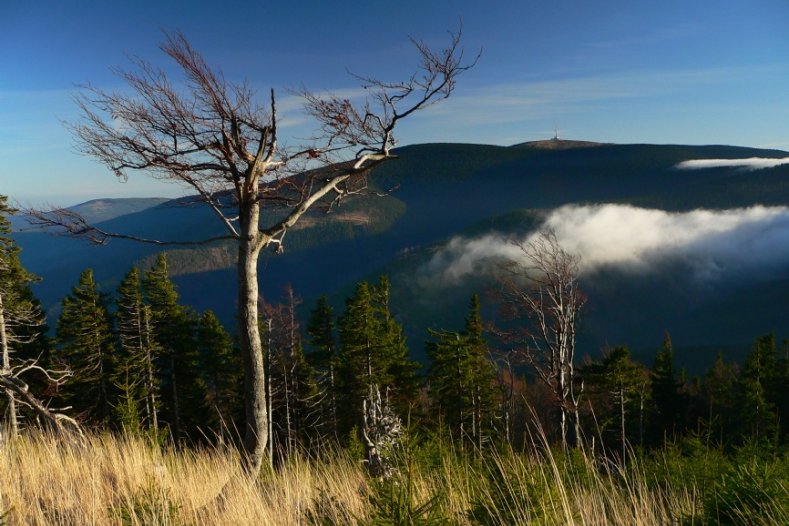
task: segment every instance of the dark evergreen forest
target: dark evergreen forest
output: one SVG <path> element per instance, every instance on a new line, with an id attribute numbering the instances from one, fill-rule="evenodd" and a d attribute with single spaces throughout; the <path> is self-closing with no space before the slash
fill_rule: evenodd
<path id="1" fill-rule="evenodd" d="M 504 338 L 501 331 L 482 320 L 480 296 L 476 294 L 457 310 L 465 313 L 465 325 L 429 331 L 421 342 L 407 342 L 396 312 L 390 310 L 390 284 L 385 275 L 376 283 L 359 282 L 341 312 L 335 312 L 324 295 L 309 309 L 309 319 L 299 319 L 299 294 L 288 287 L 283 304 L 264 303 L 261 317 L 273 437 L 270 446 L 278 456 L 325 446 L 327 442 L 349 444 L 363 425 L 362 403 L 372 385 L 385 392 L 395 413 L 424 433 L 446 433 L 470 448 L 492 447 L 504 443 L 520 447 L 526 442 L 535 416 L 550 439 L 559 439 L 556 404 L 549 385 L 534 374 L 523 348 L 528 342 Z M 242 367 L 232 327 L 223 327 L 212 311 L 196 312 L 180 303 L 163 254 L 148 268 L 131 267 L 116 291 L 99 290 L 90 269 L 85 270 L 64 301 L 51 338 L 40 311 L 21 332 L 11 363 L 34 359 L 44 370 L 71 370 L 71 376 L 55 385 L 31 371 L 31 385 L 54 407 L 70 407 L 69 412 L 86 426 L 151 434 L 181 444 L 236 440 L 236 430 L 243 428 Z M 785 444 L 789 438 L 789 343 L 774 334 L 754 335 L 752 349 L 741 363 L 727 362 L 719 355 L 702 376 L 690 377 L 674 364 L 673 343 L 668 332 L 651 364 L 636 362 L 625 346 L 603 349 L 597 357 L 576 356 L 576 371 L 584 389 L 578 409 L 583 437 L 596 439 L 596 446 L 621 454 L 627 447 L 658 448 L 691 435 L 726 448 L 748 443 Z M 3 287 L 6 318 L 21 306 L 37 304 L 28 286 L 35 278 L 20 266 L 17 249 L 9 238 L 8 220 L 3 219 Z M 410 359 L 414 345 L 428 357 L 423 365 Z"/>
<path id="2" fill-rule="evenodd" d="M 624 473 L 632 463 L 638 475 L 681 488 L 712 484 L 698 504 L 706 524 L 737 523 L 745 517 L 759 517 L 766 524 L 787 512 L 780 504 L 786 487 L 786 447 L 789 442 L 789 342 L 775 334 L 753 335 L 752 347 L 742 363 L 726 361 L 720 353 L 701 376 L 690 376 L 675 364 L 672 337 L 667 333 L 651 363 L 637 362 L 625 346 L 601 349 L 596 356 L 574 356 L 574 317 L 565 329 L 557 310 L 534 312 L 530 297 L 521 281 L 512 281 L 499 296 L 474 294 L 456 309 L 465 321 L 460 326 L 428 330 L 421 342 L 409 342 L 390 302 L 391 286 L 386 275 L 374 282 L 360 281 L 337 311 L 325 295 L 306 307 L 291 286 L 282 291 L 283 303 L 261 302 L 260 328 L 262 334 L 273 469 L 285 469 L 298 459 L 320 460 L 333 450 L 364 458 L 369 474 L 381 481 L 370 498 L 372 517 L 411 517 L 384 524 L 416 524 L 423 515 L 440 516 L 435 495 L 423 507 L 404 495 L 414 472 L 428 473 L 450 459 L 486 473 L 485 484 L 497 491 L 512 492 L 511 484 L 524 476 L 518 455 L 534 455 L 546 470 L 541 451 L 557 451 L 548 461 L 565 476 L 590 469 L 572 465 L 599 459 L 606 473 Z M 51 330 L 30 285 L 38 279 L 22 267 L 6 216 L 13 211 L 2 197 L 0 204 L 0 327 L 3 338 L 3 434 L 20 435 L 50 417 L 72 420 L 91 436 L 101 433 L 147 440 L 152 446 L 187 451 L 205 447 L 239 447 L 244 423 L 243 364 L 233 327 L 224 327 L 213 311 L 198 312 L 182 304 L 169 272 L 167 256 L 161 253 L 147 268 L 131 267 L 116 290 L 100 290 L 91 269 L 85 269 L 70 291 Z M 471 523 L 498 524 L 516 512 L 509 493 L 464 513 Z M 504 327 L 485 321 L 483 303 L 499 301 L 485 307 L 504 313 Z M 558 294 L 563 301 L 576 289 L 573 275 Z M 425 354 L 425 364 L 412 360 L 415 345 Z M 580 311 L 586 298 L 578 294 L 576 308 Z M 546 332 L 540 334 L 539 321 L 548 320 Z M 559 338 L 569 330 L 573 338 Z"/>

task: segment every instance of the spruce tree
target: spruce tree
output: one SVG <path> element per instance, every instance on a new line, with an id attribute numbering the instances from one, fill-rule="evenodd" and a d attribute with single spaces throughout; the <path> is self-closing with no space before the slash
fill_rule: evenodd
<path id="1" fill-rule="evenodd" d="M 431 362 L 428 374 L 428 381 L 431 397 L 443 419 L 453 433 L 463 440 L 470 440 L 475 446 L 480 447 L 484 437 L 492 432 L 492 422 L 495 412 L 495 371 L 492 363 L 488 357 L 488 349 L 484 338 L 478 295 L 473 295 L 471 302 L 471 307 L 463 331 L 457 332 L 429 330 L 434 341 L 427 341 L 426 352 Z"/>
<path id="2" fill-rule="evenodd" d="M 271 445 L 275 459 L 279 464 L 299 447 L 307 448 L 317 435 L 316 425 L 320 415 L 319 401 L 314 370 L 304 357 L 295 306 L 300 303 L 289 286 L 285 291 L 288 298 L 287 303 L 275 305 L 265 304 L 262 310 L 264 314 L 263 325 L 265 364 L 267 368 L 267 387 L 269 394 L 272 427 L 271 434 L 272 440 Z"/>
<path id="3" fill-rule="evenodd" d="M 354 295 L 346 300 L 346 308 L 338 322 L 339 343 L 338 366 L 338 394 L 338 417 L 342 435 L 361 423 L 363 401 L 370 391 L 370 387 L 376 385 L 390 397 L 394 411 L 400 415 L 406 415 L 416 397 L 417 380 L 416 375 L 418 364 L 408 359 L 408 351 L 401 327 L 392 316 L 389 309 L 389 282 L 383 277 L 377 288 L 364 281 L 357 284 Z"/>
<path id="4" fill-rule="evenodd" d="M 494 388 L 496 376 L 495 369 L 489 358 L 489 349 L 483 334 L 484 329 L 481 314 L 479 294 L 473 294 L 470 303 L 469 314 L 465 321 L 463 334 L 467 339 L 471 349 L 473 365 L 475 369 L 473 393 L 474 392 L 473 406 L 477 428 L 477 446 L 481 447 L 484 434 L 493 429 L 493 423 L 496 401 L 496 396 Z"/>
<path id="5" fill-rule="evenodd" d="M 341 363 L 341 378 L 346 401 L 355 400 L 361 401 L 366 394 L 370 385 L 374 383 L 392 383 L 378 359 L 380 342 L 380 324 L 374 312 L 370 287 L 367 282 L 360 282 L 356 287 L 354 295 L 346 300 L 345 310 L 338 322 L 338 327 Z"/>
<path id="6" fill-rule="evenodd" d="M 320 409 L 319 404 L 320 400 L 316 372 L 307 360 L 303 350 L 302 339 L 298 337 L 290 357 L 290 380 L 294 403 L 293 410 L 293 425 L 297 443 L 303 447 L 308 447 L 320 437 Z"/>
<path id="7" fill-rule="evenodd" d="M 320 427 L 327 429 L 332 437 L 337 438 L 338 434 L 337 421 L 337 345 L 335 335 L 335 327 L 333 310 L 326 296 L 322 295 L 318 298 L 315 308 L 311 311 L 306 330 L 310 351 L 307 355 L 307 360 L 316 371 L 321 400 L 321 418 Z"/>
<path id="8" fill-rule="evenodd" d="M 31 285 L 40 279 L 25 269 L 20 260 L 20 249 L 11 237 L 10 223 L 6 216 L 12 215 L 16 210 L 7 205 L 7 196 L 0 195 L 0 285 L 5 293 L 4 309 L 10 317 L 11 323 L 8 327 L 14 335 L 14 352 L 17 360 L 37 360 L 40 366 L 46 367 L 50 365 L 49 361 L 52 343 L 46 334 L 48 330 L 44 313 L 38 300 L 32 292 Z M 14 322 L 14 318 L 21 318 L 18 323 Z"/>
<path id="9" fill-rule="evenodd" d="M 282 348 L 287 351 L 284 357 L 285 373 L 287 392 L 289 396 L 288 407 L 291 413 L 289 420 L 290 429 L 289 436 L 290 444 L 288 448 L 289 453 L 293 452 L 296 446 L 306 446 L 313 436 L 311 432 L 319 419 L 319 400 L 317 396 L 316 372 L 305 359 L 300 331 L 301 326 L 296 314 L 296 310 L 301 301 L 295 294 L 292 287 L 288 285 L 285 291 L 287 300 L 284 311 L 286 318 L 284 326 L 286 339 L 286 345 Z"/>
<path id="10" fill-rule="evenodd" d="M 83 415 L 86 421 L 95 424 L 106 424 L 111 421 L 112 407 L 117 399 L 113 381 L 116 364 L 114 359 L 111 323 L 106 297 L 97 290 L 92 269 L 86 269 L 80 276 L 78 284 L 72 288 L 71 294 L 62 300 L 62 311 L 57 323 L 57 358 L 71 369 L 73 376 L 61 393 L 65 403 L 73 407 L 75 412 Z"/>
<path id="11" fill-rule="evenodd" d="M 776 408 L 770 399 L 771 395 L 770 388 L 774 383 L 777 361 L 775 339 L 774 333 L 756 339 L 750 352 L 745 360 L 737 386 L 737 410 L 739 435 L 741 439 L 749 439 L 757 441 L 771 440 L 776 437 L 778 421 Z"/>
<path id="12" fill-rule="evenodd" d="M 726 436 L 730 433 L 735 420 L 732 413 L 734 409 L 733 389 L 736 380 L 736 376 L 733 367 L 725 362 L 721 353 L 717 353 L 715 364 L 705 373 L 702 389 L 705 403 L 707 426 L 712 437 L 723 444 Z"/>
<path id="13" fill-rule="evenodd" d="M 146 300 L 150 306 L 156 344 L 160 347 L 158 366 L 160 373 L 162 408 L 160 423 L 168 423 L 173 438 L 178 442 L 186 433 L 195 432 L 196 428 L 204 424 L 205 412 L 204 408 L 205 394 L 199 379 L 199 357 L 194 336 L 197 323 L 195 314 L 179 303 L 179 298 L 175 286 L 169 276 L 166 255 L 160 252 L 152 269 L 145 272 L 143 286 Z"/>
<path id="14" fill-rule="evenodd" d="M 243 384 L 242 360 L 239 349 L 234 345 L 232 339 L 213 312 L 209 310 L 204 312 L 199 321 L 198 330 L 198 350 L 200 358 L 200 369 L 206 397 L 205 404 L 209 409 L 206 422 L 217 434 L 242 428 L 243 394 L 239 386 Z"/>
<path id="15" fill-rule="evenodd" d="M 430 397 L 443 421 L 450 429 L 454 435 L 464 440 L 472 435 L 473 431 L 470 421 L 472 398 L 473 373 L 470 366 L 471 347 L 460 332 L 429 329 L 429 334 L 433 341 L 426 342 L 426 354 L 430 361 L 427 380 L 430 391 Z"/>
<path id="16" fill-rule="evenodd" d="M 46 335 L 47 328 L 42 310 L 30 287 L 37 278 L 22 266 L 19 257 L 20 250 L 11 237 L 10 221 L 5 217 L 15 212 L 7 203 L 7 197 L 0 194 L 0 366 L 3 374 L 11 374 L 12 367 L 34 359 L 39 366 L 48 367 L 50 356 L 50 342 Z M 6 415 L 10 432 L 15 435 L 19 428 L 20 408 L 17 404 L 14 395 L 9 390 L 4 397 L 0 398 L 0 410 Z M 23 379 L 34 393 L 41 393 L 47 385 L 46 378 L 28 375 Z"/>
<path id="17" fill-rule="evenodd" d="M 652 425 L 652 439 L 655 444 L 662 444 L 665 439 L 673 436 L 679 431 L 678 426 L 680 422 L 678 415 L 682 413 L 680 387 L 674 369 L 673 347 L 670 335 L 666 333 L 661 347 L 656 356 L 650 377 L 651 383 L 651 397 L 653 412 L 651 421 Z"/>
<path id="18" fill-rule="evenodd" d="M 781 440 L 785 443 L 789 442 L 789 387 L 789 352 L 789 340 L 784 340 L 781 354 L 777 361 L 773 382 L 772 381 L 773 391 L 772 400 L 776 407 L 776 412 L 778 416 L 778 421 L 780 426 L 779 433 Z"/>
<path id="19" fill-rule="evenodd" d="M 389 361 L 388 369 L 392 379 L 389 395 L 389 402 L 396 413 L 404 417 L 412 411 L 419 387 L 419 382 L 417 372 L 420 367 L 419 363 L 409 359 L 409 352 L 402 325 L 396 321 L 390 310 L 391 286 L 388 276 L 380 276 L 378 284 L 373 290 L 374 311 L 379 321 L 382 341 L 381 345 L 384 358 Z"/>
<path id="20" fill-rule="evenodd" d="M 122 401 L 118 408 L 119 414 L 122 414 L 121 423 L 128 427 L 149 428 L 158 433 L 158 412 L 160 408 L 159 375 L 155 365 L 160 351 L 154 334 L 151 308 L 143 300 L 139 270 L 134 266 L 122 280 L 117 291 L 116 310 L 116 323 L 118 335 L 118 365 L 115 377 L 115 384 L 120 389 Z M 140 419 L 137 423 L 131 421 L 135 417 Z"/>
<path id="21" fill-rule="evenodd" d="M 643 367 L 633 361 L 628 348 L 620 345 L 604 355 L 603 359 L 594 361 L 583 369 L 584 380 L 589 386 L 590 395 L 593 399 L 596 422 L 604 436 L 609 435 L 616 440 L 611 442 L 618 445 L 620 458 L 625 461 L 628 441 L 633 442 L 628 436 L 635 437 L 639 444 L 643 441 L 643 412 L 648 378 Z"/>

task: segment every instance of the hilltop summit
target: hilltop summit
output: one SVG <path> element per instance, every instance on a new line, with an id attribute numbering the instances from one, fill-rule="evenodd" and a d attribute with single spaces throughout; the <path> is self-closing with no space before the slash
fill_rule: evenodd
<path id="1" fill-rule="evenodd" d="M 560 150 L 595 147 L 606 145 L 608 144 L 589 141 L 566 140 L 555 137 L 551 139 L 525 142 L 512 145 L 511 148 L 526 148 L 535 149 Z"/>

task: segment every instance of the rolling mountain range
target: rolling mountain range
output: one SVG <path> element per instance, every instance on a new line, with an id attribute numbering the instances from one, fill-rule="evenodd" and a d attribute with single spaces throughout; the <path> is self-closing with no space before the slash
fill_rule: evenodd
<path id="1" fill-rule="evenodd" d="M 595 354 L 602 346 L 627 344 L 648 363 L 667 330 L 672 334 L 679 363 L 698 373 L 719 350 L 732 357 L 741 356 L 755 336 L 772 331 L 786 337 L 789 283 L 789 164 L 781 164 L 788 152 L 728 146 L 620 145 L 554 139 L 505 147 L 463 144 L 422 144 L 398 149 L 396 158 L 371 174 L 371 183 L 388 195 L 353 198 L 327 214 L 317 209 L 286 236 L 286 254 L 261 256 L 261 290 L 266 300 L 278 301 L 284 285 L 290 283 L 302 298 L 305 314 L 319 294 L 329 294 L 338 313 L 357 281 L 388 273 L 392 283 L 392 309 L 405 327 L 413 355 L 420 357 L 427 327 L 460 328 L 471 293 L 482 292 L 487 318 L 496 319 L 495 299 L 488 297 L 496 260 L 518 254 L 512 242 L 527 240 L 531 232 L 546 223 L 583 258 L 581 282 L 589 298 L 579 341 L 580 354 Z M 24 265 L 44 279 L 35 290 L 52 316 L 82 270 L 91 266 L 104 291 L 111 292 L 131 265 L 147 265 L 159 248 L 118 239 L 101 247 L 36 231 L 15 232 Z M 166 239 L 188 240 L 219 235 L 222 227 L 209 210 L 190 199 L 96 200 L 79 206 L 105 230 Z M 199 310 L 213 308 L 230 328 L 235 308 L 234 246 L 219 243 L 209 246 L 169 250 L 171 270 L 184 301 Z"/>

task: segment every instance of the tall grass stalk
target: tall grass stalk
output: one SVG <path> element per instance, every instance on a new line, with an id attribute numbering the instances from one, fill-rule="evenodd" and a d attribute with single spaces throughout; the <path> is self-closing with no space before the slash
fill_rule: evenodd
<path id="1" fill-rule="evenodd" d="M 124 525 L 226 525 L 391 524 L 578 525 L 643 526 L 681 524 L 716 524 L 725 518 L 764 517 L 753 523 L 764 524 L 789 518 L 786 459 L 765 466 L 743 467 L 715 453 L 707 459 L 677 457 L 674 450 L 651 456 L 631 454 L 626 470 L 612 460 L 591 452 L 554 450 L 540 437 L 526 453 L 505 449 L 484 453 L 453 448 L 452 444 L 407 447 L 399 474 L 389 481 L 369 480 L 360 461 L 343 452 L 330 452 L 317 459 L 295 456 L 279 469 L 252 480 L 242 469 L 238 454 L 230 448 L 167 449 L 143 439 L 107 434 L 88 435 L 84 448 L 67 447 L 46 436 L 32 434 L 4 444 L 0 452 L 0 524 L 27 525 Z M 690 471 L 708 470 L 697 480 L 677 471 L 678 462 L 684 462 Z M 753 476 L 760 475 L 766 482 L 756 487 Z"/>
<path id="2" fill-rule="evenodd" d="M 305 524 L 309 515 L 321 516 L 337 524 L 349 524 L 357 517 L 364 519 L 367 507 L 367 483 L 362 469 L 346 456 L 334 454 L 319 462 L 294 459 L 279 472 L 265 474 L 255 481 L 242 470 L 237 453 L 230 449 L 164 450 L 143 440 L 106 434 L 88 436 L 83 448 L 69 448 L 45 435 L 25 436 L 5 445 L 0 455 L 0 514 L 7 510 L 7 524 L 42 525 L 65 524 L 83 525 L 128 524 L 216 524 L 220 525 L 267 524 Z"/>

